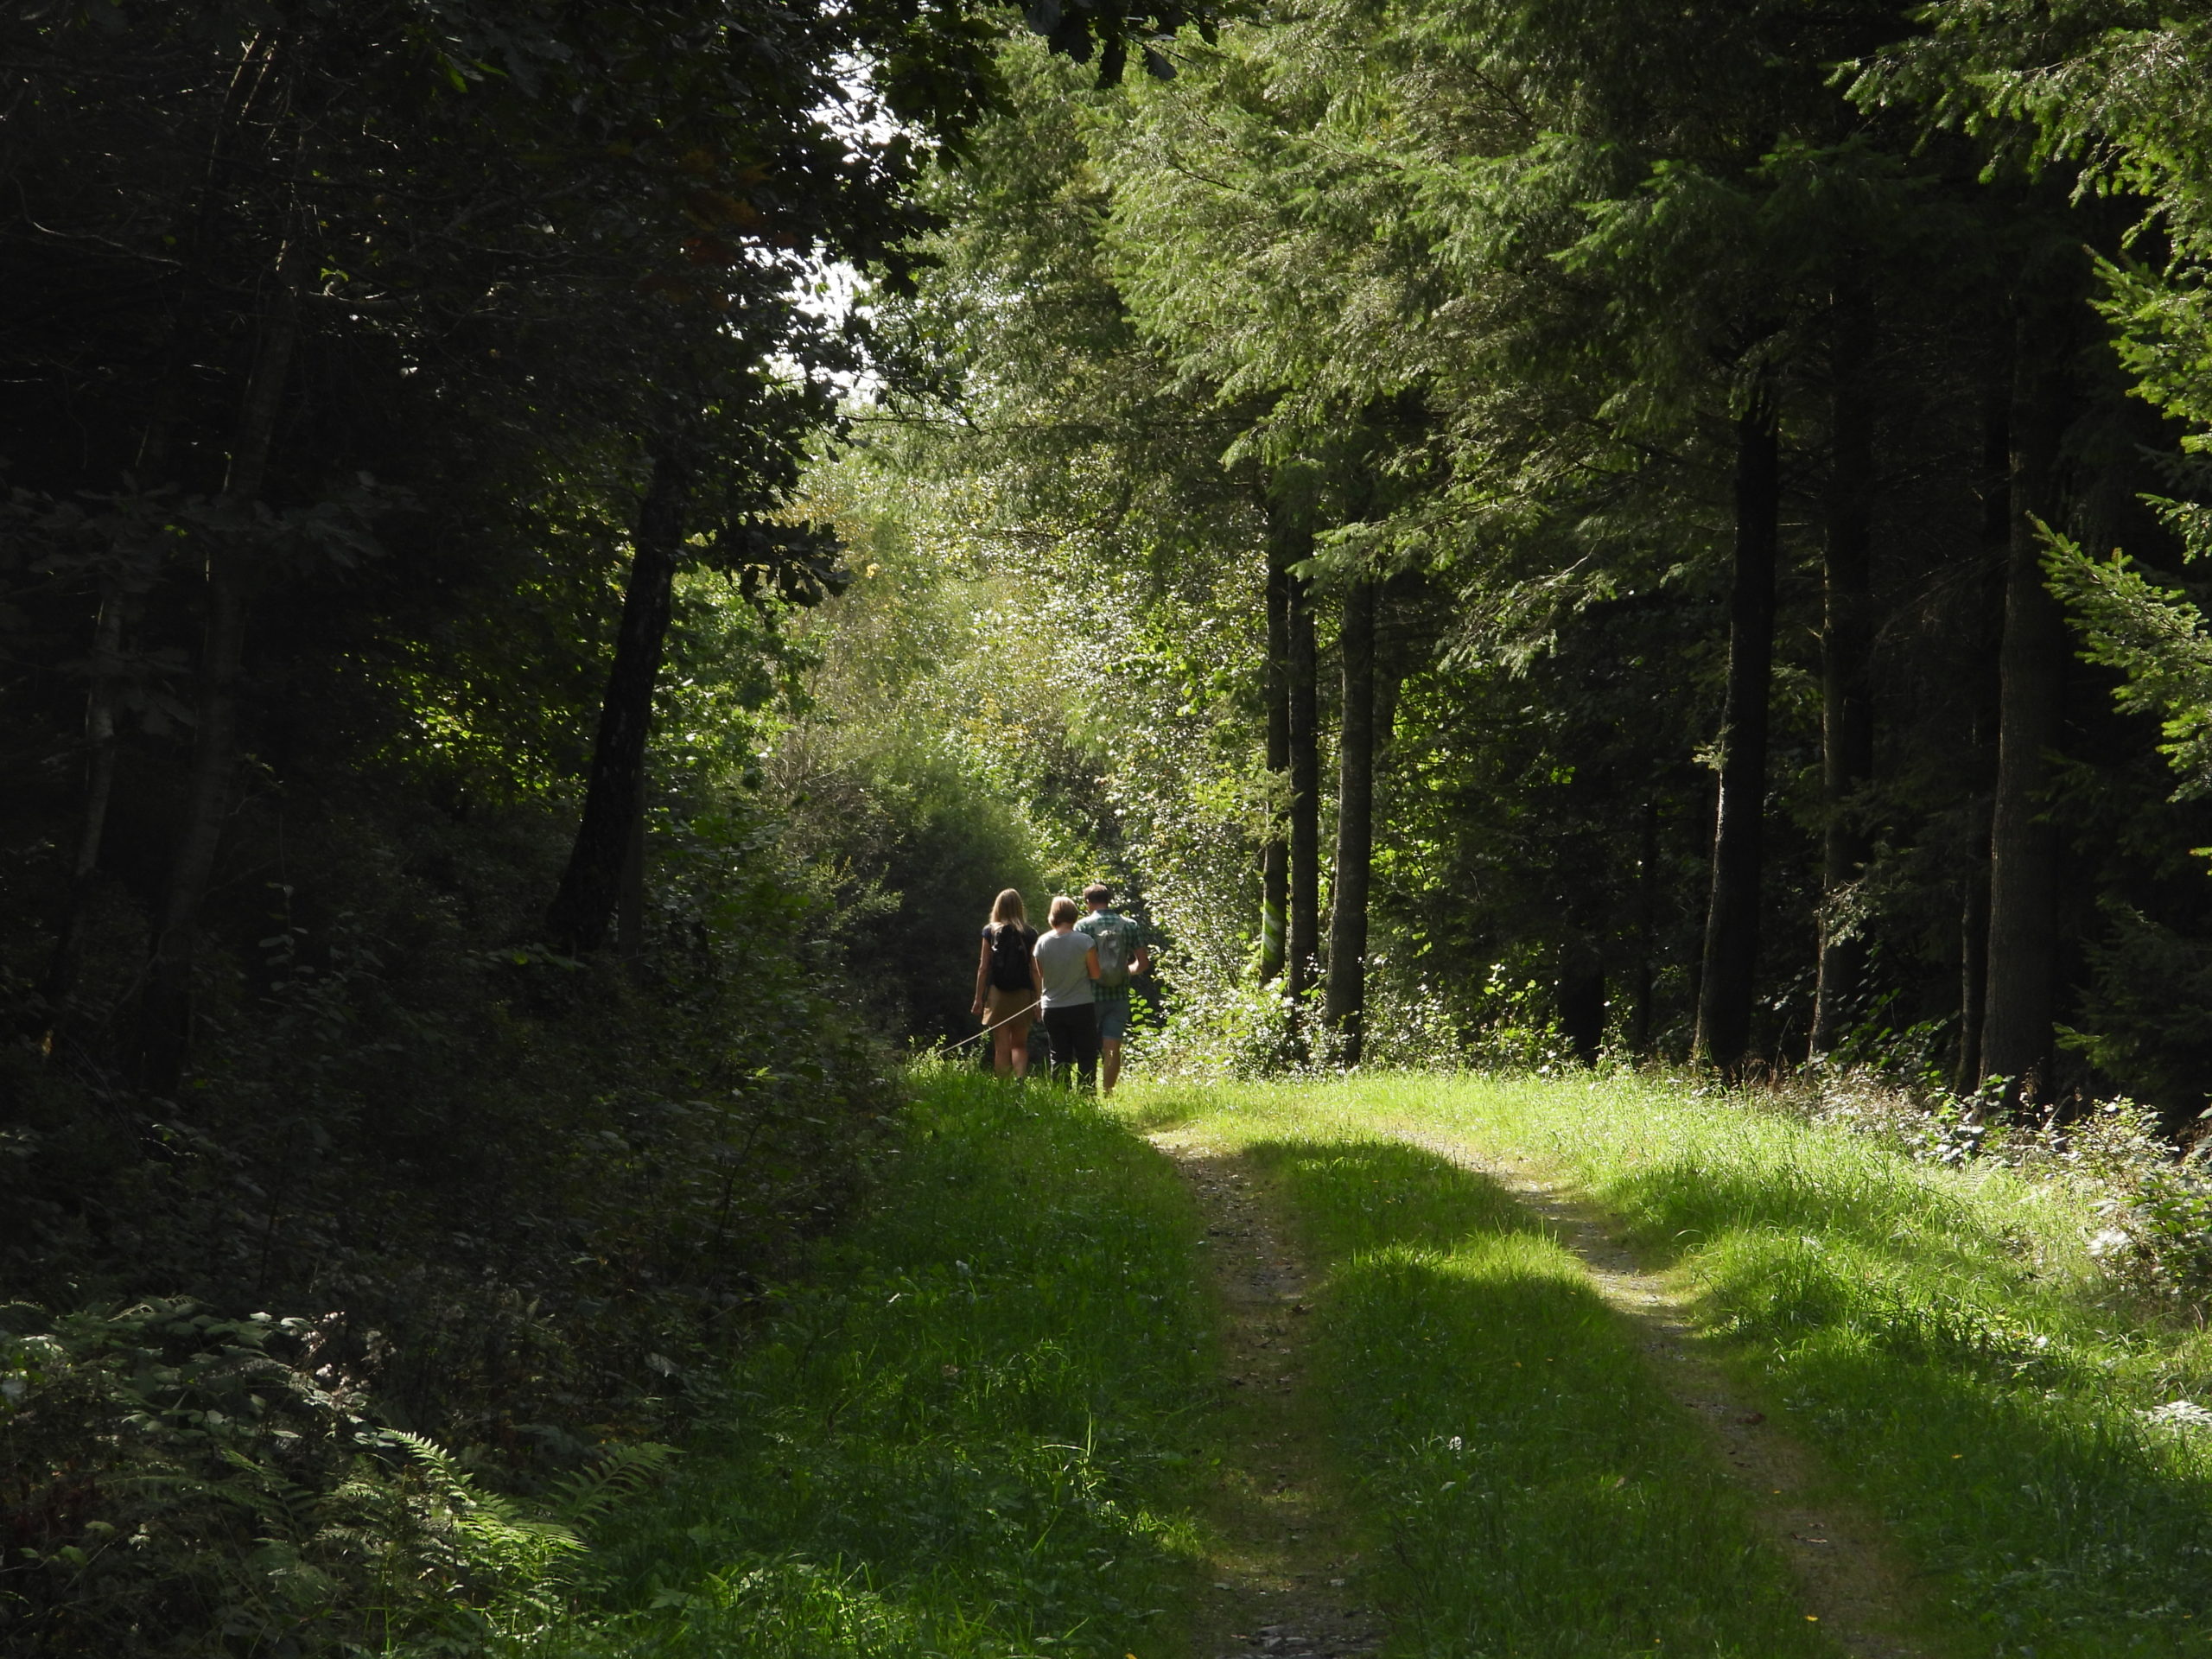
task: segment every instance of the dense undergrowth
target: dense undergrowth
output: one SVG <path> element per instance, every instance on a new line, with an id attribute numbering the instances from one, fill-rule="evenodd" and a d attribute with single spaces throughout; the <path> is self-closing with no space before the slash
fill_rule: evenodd
<path id="1" fill-rule="evenodd" d="M 774 1318 L 709 1395 L 702 1422 L 670 1485 L 602 1537 L 572 1618 L 516 1637 L 510 1652 L 536 1656 L 747 1654 L 785 1659 L 887 1659 L 889 1655 L 1156 1656 L 1176 1651 L 1198 1544 L 1185 1511 L 1200 1461 L 1216 1359 L 1206 1305 L 1194 1278 L 1196 1217 L 1173 1173 L 1123 1127 L 1078 1097 L 942 1070 L 923 1075 L 899 1153 L 867 1218 L 822 1251 L 814 1277 L 776 1298 Z"/>
<path id="2" fill-rule="evenodd" d="M 1751 1382 L 1857 1492 L 1889 1519 L 1976 1654 L 2090 1656 L 2201 1652 L 2212 1604 L 2201 1518 L 2212 1497 L 2212 1348 L 2199 1326 L 2091 1255 L 2091 1242 L 2111 1228 L 2109 1191 L 2063 1162 L 2025 1171 L 1995 1160 L 1942 1161 L 1878 1137 L 1694 1086 L 1617 1076 L 1572 1080 L 1378 1079 L 1331 1086 L 1157 1093 L 1141 1110 L 1200 1115 L 1241 1140 L 1280 1141 L 1293 1162 L 1378 1157 L 1376 1133 L 1409 1125 L 1454 1135 L 1491 1155 L 1529 1155 L 1575 1182 L 1614 1213 L 1636 1245 L 1695 1287 L 1705 1318 L 1733 1344 Z M 1397 1462 L 1428 1470 L 1430 1502 L 1442 1491 L 1437 1437 L 1465 1431 L 1440 1416 L 1398 1431 Z M 1482 1249 L 1478 1214 L 1456 1223 L 1459 1248 Z M 1408 1197 L 1381 1212 L 1415 1224 L 1422 1200 Z"/>
<path id="3" fill-rule="evenodd" d="M 665 817 L 655 835 L 654 910 L 636 960 L 570 963 L 527 944 L 562 849 L 562 815 L 536 808 L 410 816 L 351 803 L 321 818 L 257 811 L 241 823 L 240 868 L 281 868 L 283 886 L 238 884 L 206 945 L 196 1063 L 174 1098 L 147 1095 L 106 1062 L 143 946 L 143 912 L 118 891 L 88 947 L 80 1021 L 48 1060 L 24 1044 L 0 1054 L 0 1646 L 60 1656 L 121 1651 L 245 1654 L 378 1650 L 396 1639 L 479 1642 L 573 1542 L 602 1497 L 642 1473 L 637 1451 L 681 1423 L 689 1380 L 717 1365 L 812 1239 L 849 1211 L 887 1138 L 899 1095 L 877 1046 L 849 1021 L 828 962 L 804 943 L 819 918 L 773 850 L 773 829 L 738 801 Z M 35 938 L 6 940 L 16 991 L 35 965 Z"/>

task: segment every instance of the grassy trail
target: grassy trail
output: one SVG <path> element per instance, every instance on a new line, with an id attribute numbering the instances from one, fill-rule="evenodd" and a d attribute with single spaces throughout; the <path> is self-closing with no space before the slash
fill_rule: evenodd
<path id="1" fill-rule="evenodd" d="M 558 1659 L 1167 1659 L 1187 1649 L 1186 1622 L 1202 1549 L 1192 1496 L 1209 1482 L 1216 1351 L 1211 1311 L 1197 1272 L 1200 1224 L 1182 1185 L 1158 1154 L 1094 1107 L 1044 1088 L 1023 1091 L 957 1072 L 923 1078 L 900 1153 L 870 1214 L 822 1255 L 813 1282 L 794 1291 L 727 1377 L 711 1381 L 704 1421 L 669 1485 L 595 1539 L 594 1566 L 566 1617 L 518 1633 L 508 1651 Z"/>
<path id="2" fill-rule="evenodd" d="M 1192 1621 L 1192 1655 L 1230 1655 L 1255 1647 L 1281 1659 L 1362 1659 L 1380 1645 L 1380 1620 L 1354 1591 L 1370 1544 L 1329 1443 L 1329 1425 L 1311 1386 L 1315 1281 L 1270 1183 L 1245 1160 L 1213 1153 L 1200 1141 L 1169 1135 L 1151 1137 L 1188 1180 L 1205 1222 L 1205 1266 L 1222 1320 L 1221 1408 L 1212 1428 L 1218 1455 L 1213 1479 L 1197 1496 L 1209 1553 Z"/>
<path id="3" fill-rule="evenodd" d="M 1872 1659 L 1904 1659 L 1936 1649 L 1923 1586 L 1880 1519 L 1846 1496 L 1818 1458 L 1778 1423 L 1769 1408 L 1775 1403 L 1731 1371 L 1710 1336 L 1698 1329 L 1690 1300 L 1668 1275 L 1655 1271 L 1621 1239 L 1617 1220 L 1520 1166 L 1521 1160 L 1487 1164 L 1447 1137 L 1422 1134 L 1408 1137 L 1413 1143 L 1491 1178 L 1550 1226 L 1554 1236 L 1579 1260 L 1598 1293 L 1633 1332 L 1662 1389 L 1701 1425 L 1726 1468 L 1751 1500 L 1751 1514 L 1789 1567 L 1805 1605 L 1849 1652 Z"/>
<path id="4" fill-rule="evenodd" d="M 2145 1405 L 2212 1389 L 2212 1344 L 2113 1302 L 2083 1255 L 2087 1200 L 1993 1171 L 1933 1170 L 1853 1137 L 1630 1078 L 1555 1084 L 1417 1078 L 1258 1088 L 1129 1089 L 1111 1114 L 1053 1091 L 925 1076 L 903 1152 L 875 1205 L 723 1381 L 671 1487 L 612 1524 L 564 1615 L 517 1632 L 512 1651 L 542 1656 L 774 1656 L 778 1659 L 1610 1659 L 1684 1654 L 1711 1659 L 2038 1659 L 2212 1654 L 2212 1469 L 2205 1436 L 2152 1427 Z"/>
<path id="5" fill-rule="evenodd" d="M 1535 1659 L 1690 1653 L 1739 1659 L 1829 1659 L 1844 1651 L 1896 1655 L 1910 1649 L 1845 1644 L 1802 1591 L 1692 1414 L 1669 1395 L 1629 1324 L 1608 1306 L 1554 1231 L 1495 1181 L 1427 1150 L 1370 1134 L 1246 1135 L 1236 1120 L 1211 1116 L 1186 1126 L 1176 1140 L 1268 1190 L 1294 1223 L 1319 1284 L 1306 1408 L 1319 1421 L 1329 1456 L 1348 1475 L 1343 1532 L 1372 1537 L 1371 1563 L 1352 1580 L 1385 1616 L 1388 1654 L 1511 1656 Z"/>
<path id="6" fill-rule="evenodd" d="M 1585 1207 L 1725 1357 L 1726 1378 L 1831 1472 L 1802 1508 L 1877 1517 L 1927 1618 L 1896 1637 L 1930 1653 L 2009 1659 L 2212 1654 L 2212 1436 L 2167 1402 L 2212 1399 L 2212 1336 L 2129 1300 L 2097 1270 L 2085 1247 L 2101 1222 L 2092 1191 L 1988 1166 L 1934 1167 L 1864 1138 L 1680 1085 L 1621 1077 L 1565 1079 L 1382 1078 L 1317 1086 L 1155 1090 L 1125 1104 L 1138 1121 L 1243 1153 L 1287 1181 L 1329 1275 L 1338 1435 L 1395 1546 L 1402 1575 L 1377 1591 L 1400 1651 L 1518 1654 L 1639 1652 L 1586 1624 L 1581 1649 L 1545 1633 L 1603 1611 L 1573 1598 L 1577 1551 L 1618 1584 L 1637 1586 L 1635 1476 L 1573 1502 L 1567 1470 L 1639 1415 L 1655 1427 L 1659 1497 L 1679 1501 L 1702 1487 L 1715 1459 L 1630 1400 L 1611 1418 L 1589 1402 L 1631 1377 L 1616 1315 L 1581 1264 L 1565 1258 L 1529 1205 L 1409 1138 L 1491 1170 L 1522 1169 Z M 1440 1435 L 1478 1444 L 1446 1414 L 1471 1408 L 1484 1425 L 1484 1478 L 1471 1481 L 1438 1452 Z M 1649 1556 L 1686 1590 L 1725 1581 L 1722 1559 L 1704 1547 Z M 1535 1397 L 1510 1386 L 1538 1366 L 1568 1366 L 1563 1335 L 1586 1309 L 1572 1384 Z M 1724 1636 L 1715 1628 L 1662 1643 L 1665 1652 L 1797 1651 Z M 1496 1478 L 1532 1446 L 1557 1452 Z M 1584 1548 L 1578 1533 L 1604 1534 L 1618 1548 Z M 1486 1536 L 1506 1571 L 1480 1567 Z M 1431 1363 L 1396 1363 L 1417 1342 Z"/>

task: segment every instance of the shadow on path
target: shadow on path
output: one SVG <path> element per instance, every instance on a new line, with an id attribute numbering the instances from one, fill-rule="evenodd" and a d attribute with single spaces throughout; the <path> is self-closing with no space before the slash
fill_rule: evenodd
<path id="1" fill-rule="evenodd" d="M 1615 1313 L 1628 1321 L 1665 1392 L 1706 1427 L 1728 1469 L 1752 1500 L 1751 1511 L 1790 1567 L 1807 1602 L 1848 1652 L 1870 1656 L 1911 1656 L 1922 1650 L 1906 1632 L 1923 1618 L 1920 1587 L 1878 1520 L 1838 1494 L 1816 1458 L 1770 1418 L 1719 1365 L 1709 1341 L 1695 1329 L 1681 1294 L 1666 1280 L 1643 1268 L 1600 1212 L 1539 1179 L 1512 1168 L 1485 1164 L 1464 1147 L 1441 1136 L 1408 1135 L 1405 1141 L 1495 1185 L 1578 1258 L 1592 1286 Z"/>
<path id="2" fill-rule="evenodd" d="M 1612 1252 L 1592 1218 L 1525 1183 L 1516 1192 L 1450 1147 L 1351 1139 L 1261 1142 L 1245 1155 L 1281 1186 L 1327 1279 L 1313 1370 L 1334 1433 L 1388 1534 L 1371 1593 L 1389 1615 L 1391 1651 L 1575 1659 L 1598 1655 L 1691 1653 L 1758 1659 L 1843 1653 L 1899 1659 L 1933 1651 L 1911 1636 L 1917 1594 L 1875 1525 L 1827 1499 L 1813 1461 L 1741 1397 L 1705 1354 L 1665 1285 Z"/>

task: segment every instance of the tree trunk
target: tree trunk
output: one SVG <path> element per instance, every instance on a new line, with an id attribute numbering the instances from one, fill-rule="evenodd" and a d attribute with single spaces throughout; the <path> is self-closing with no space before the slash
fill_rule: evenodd
<path id="1" fill-rule="evenodd" d="M 657 456 L 633 539 L 633 557 L 588 781 L 584 805 L 572 854 L 546 918 L 555 948 L 571 954 L 594 950 L 604 944 L 618 904 L 640 793 L 654 692 L 672 609 L 673 584 L 683 539 L 689 480 L 683 466 L 665 454 Z"/>
<path id="2" fill-rule="evenodd" d="M 211 139 L 198 193 L 173 233 L 180 279 L 162 355 L 163 367 L 147 405 L 148 420 L 133 468 L 139 483 L 158 483 L 169 476 L 174 436 L 189 404 L 194 370 L 207 351 L 209 302 L 226 225 L 226 207 L 232 182 L 242 171 L 257 171 L 270 165 L 267 154 L 241 155 L 239 143 L 268 95 L 283 101 L 289 94 L 288 79 L 277 67 L 287 49 L 281 32 L 265 28 L 254 33 L 241 47 Z"/>
<path id="3" fill-rule="evenodd" d="M 1640 812 L 1636 918 L 1636 952 L 1626 1034 L 1629 1050 L 1638 1060 L 1649 1057 L 1654 1022 L 1654 961 L 1657 939 L 1659 830 L 1659 809 L 1656 798 L 1646 798 Z"/>
<path id="4" fill-rule="evenodd" d="M 1337 839 L 1332 894 L 1332 920 L 1324 1019 L 1337 1038 L 1340 1059 L 1346 1066 L 1358 1064 L 1363 1041 L 1376 747 L 1376 626 L 1377 583 L 1361 578 L 1346 589 L 1339 638 L 1342 677 Z"/>
<path id="5" fill-rule="evenodd" d="M 2051 1053 L 2056 984 L 2056 836 L 2044 814 L 2048 753 L 2058 738 L 2067 645 L 2062 607 L 2046 583 L 2038 523 L 2054 517 L 2059 446 L 2063 430 L 2067 331 L 2060 307 L 2046 301 L 2026 309 L 2017 324 L 2010 416 L 2009 539 L 1999 664 L 1998 768 L 1992 804 L 1987 976 L 1981 1047 L 1981 1078 L 2004 1077 L 2008 1107 L 2048 1082 L 2039 1077 Z"/>
<path id="6" fill-rule="evenodd" d="M 1286 597 L 1289 807 L 1289 923 L 1287 941 L 1288 991 L 1294 999 L 1302 998 L 1313 987 L 1319 954 L 1319 709 L 1315 635 L 1309 582 L 1294 573 L 1288 575 Z M 1300 563 L 1311 554 L 1311 522 L 1301 512 L 1294 524 L 1286 550 L 1286 564 Z"/>
<path id="7" fill-rule="evenodd" d="M 1563 949 L 1555 993 L 1555 1007 L 1560 1027 L 1578 1064 L 1589 1068 L 1596 1065 L 1602 1050 L 1607 1002 L 1607 982 L 1601 957 L 1586 940 Z"/>
<path id="8" fill-rule="evenodd" d="M 1974 804 L 1969 842 L 1978 855 L 1963 883 L 1961 906 L 1961 1030 L 1959 1062 L 1953 1078 L 1954 1091 L 1961 1095 L 1972 1093 L 1980 1085 L 1984 1014 L 1988 988 L 1987 961 L 1990 906 L 1988 812 L 1986 800 Z"/>
<path id="9" fill-rule="evenodd" d="M 1968 1095 L 1980 1085 L 1983 1024 L 1987 991 L 1991 790 L 1993 779 L 1993 734 L 1999 729 L 1999 669 L 2004 575 L 2010 556 L 2010 346 L 2008 341 L 1985 397 L 1980 554 L 1968 613 L 1972 625 L 1964 650 L 1972 679 L 1967 741 L 1973 792 L 1967 807 L 1965 874 L 1961 890 L 1961 985 L 1959 1048 L 1952 1081 L 1955 1093 Z"/>
<path id="10" fill-rule="evenodd" d="M 189 1047 L 192 983 L 199 920 L 232 803 L 238 747 L 238 692 L 247 623 L 245 549 L 211 541 L 206 570 L 207 618 L 200 664 L 197 715 L 185 813 L 156 936 L 140 1011 L 138 1072 L 142 1085 L 157 1094 L 175 1090 Z M 261 499 L 283 391 L 298 335 L 299 289 L 305 251 L 296 236 L 278 257 L 274 292 L 264 324 L 223 493 L 231 505 L 248 511 Z"/>
<path id="11" fill-rule="evenodd" d="M 1832 456 L 1826 509 L 1823 632 L 1821 644 L 1823 836 L 1821 931 L 1809 1055 L 1815 1059 L 1831 1051 L 1840 1039 L 1859 998 L 1866 965 L 1866 940 L 1848 913 L 1850 895 L 1872 854 L 1872 841 L 1858 798 L 1872 779 L 1874 743 L 1870 677 L 1873 626 L 1871 575 L 1871 498 L 1873 486 L 1872 410 L 1864 376 L 1873 343 L 1871 310 L 1864 295 L 1847 290 L 1837 297 L 1832 347 Z"/>
<path id="12" fill-rule="evenodd" d="M 1285 965 L 1287 912 L 1289 895 L 1289 851 L 1287 825 L 1283 810 L 1290 751 L 1289 592 L 1292 580 L 1288 569 L 1291 555 L 1282 508 L 1270 501 L 1268 512 L 1266 608 L 1265 764 L 1269 786 L 1265 836 L 1262 851 L 1262 906 L 1259 977 L 1266 984 L 1281 975 Z"/>
<path id="13" fill-rule="evenodd" d="M 1761 387 L 1738 419 L 1735 489 L 1736 534 L 1730 605 L 1729 652 L 1713 842 L 1713 874 L 1700 973 L 1695 1050 L 1701 1059 L 1732 1075 L 1739 1071 L 1748 1047 L 1754 995 L 1762 879 L 1763 836 L 1778 536 L 1779 493 L 1777 415 L 1771 394 Z"/>
<path id="14" fill-rule="evenodd" d="M 621 879 L 617 931 L 617 953 L 626 962 L 635 963 L 643 956 L 645 913 L 646 894 L 645 859 L 646 768 L 641 764 L 638 770 L 637 785 Z"/>
<path id="15" fill-rule="evenodd" d="M 51 1058 L 61 1030 L 67 1002 L 73 991 L 86 915 L 97 874 L 117 762 L 115 702 L 125 597 L 120 580 L 109 582 L 96 617 L 86 704 L 86 732 L 87 753 L 84 811 L 72 865 L 67 906 L 49 963 L 45 988 L 46 1023 L 41 1046 L 42 1053 Z"/>

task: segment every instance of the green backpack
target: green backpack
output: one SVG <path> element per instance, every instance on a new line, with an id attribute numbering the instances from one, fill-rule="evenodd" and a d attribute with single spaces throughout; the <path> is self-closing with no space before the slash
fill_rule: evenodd
<path id="1" fill-rule="evenodd" d="M 1134 924 L 1119 915 L 1095 915 L 1090 920 L 1099 925 L 1084 929 L 1091 936 L 1099 962 L 1098 986 L 1110 989 L 1124 988 L 1130 983 L 1131 941 L 1136 931 Z"/>

